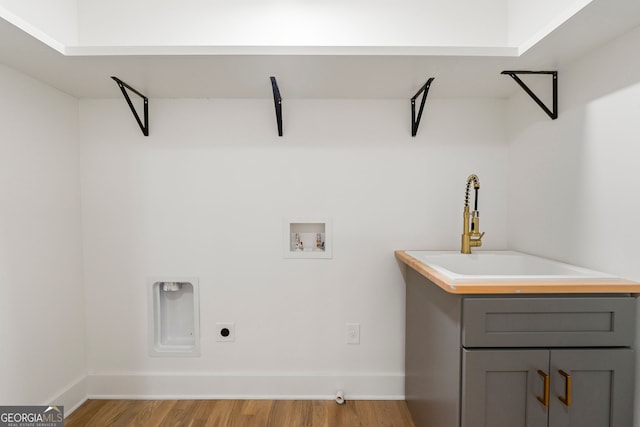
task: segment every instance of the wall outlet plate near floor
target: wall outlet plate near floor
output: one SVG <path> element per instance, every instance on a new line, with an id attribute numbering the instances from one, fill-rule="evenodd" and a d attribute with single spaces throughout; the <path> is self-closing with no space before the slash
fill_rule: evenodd
<path id="1" fill-rule="evenodd" d="M 235 323 L 229 322 L 217 322 L 216 325 L 216 341 L 221 342 L 235 342 Z"/>
<path id="2" fill-rule="evenodd" d="M 360 323 L 346 323 L 346 344 L 360 344 Z"/>

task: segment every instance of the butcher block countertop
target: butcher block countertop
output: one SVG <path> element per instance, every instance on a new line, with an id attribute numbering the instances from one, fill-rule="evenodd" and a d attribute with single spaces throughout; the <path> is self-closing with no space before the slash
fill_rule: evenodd
<path id="1" fill-rule="evenodd" d="M 461 281 L 453 282 L 439 272 L 409 255 L 403 250 L 397 250 L 394 255 L 401 262 L 411 268 L 448 293 L 457 294 L 592 294 L 613 294 L 617 293 L 632 294 L 640 294 L 640 283 L 618 278 L 579 280 L 549 280 L 479 281 Z"/>

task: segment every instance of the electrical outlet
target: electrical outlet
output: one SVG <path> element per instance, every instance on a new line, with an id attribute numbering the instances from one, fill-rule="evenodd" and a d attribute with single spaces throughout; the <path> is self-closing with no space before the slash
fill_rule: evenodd
<path id="1" fill-rule="evenodd" d="M 360 323 L 346 323 L 346 344 L 360 344 Z"/>
<path id="2" fill-rule="evenodd" d="M 216 341 L 221 342 L 235 342 L 235 323 L 216 323 Z"/>

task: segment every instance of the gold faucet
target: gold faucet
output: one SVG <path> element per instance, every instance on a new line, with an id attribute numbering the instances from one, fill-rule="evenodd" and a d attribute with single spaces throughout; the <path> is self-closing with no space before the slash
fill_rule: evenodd
<path id="1" fill-rule="evenodd" d="M 482 238 L 485 234 L 484 232 L 480 233 L 479 228 L 478 194 L 480 188 L 480 184 L 477 175 L 473 174 L 467 178 L 466 186 L 464 212 L 463 213 L 463 229 L 461 249 L 461 253 L 466 254 L 471 254 L 471 247 L 480 247 L 482 244 Z M 475 192 L 475 201 L 474 210 L 470 212 L 469 203 L 469 195 L 471 183 L 473 183 Z"/>

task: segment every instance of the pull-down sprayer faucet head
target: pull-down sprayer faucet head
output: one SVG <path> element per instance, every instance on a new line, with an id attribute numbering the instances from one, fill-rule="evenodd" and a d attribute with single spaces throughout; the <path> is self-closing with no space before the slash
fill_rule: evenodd
<path id="1" fill-rule="evenodd" d="M 463 228 L 461 252 L 465 254 L 471 254 L 471 247 L 477 247 L 481 246 L 484 233 L 480 233 L 479 228 L 478 194 L 480 187 L 478 175 L 472 174 L 467 178 L 465 196 L 465 200 L 463 216 Z M 472 183 L 475 191 L 474 204 L 474 209 L 471 213 L 469 206 L 470 188 Z"/>
<path id="2" fill-rule="evenodd" d="M 475 196 L 475 203 L 474 210 L 477 210 L 477 208 L 478 190 L 480 189 L 480 185 L 478 176 L 474 174 L 471 174 L 467 179 L 466 185 L 465 200 L 465 207 L 469 207 L 470 187 L 472 182 L 474 184 Z"/>

